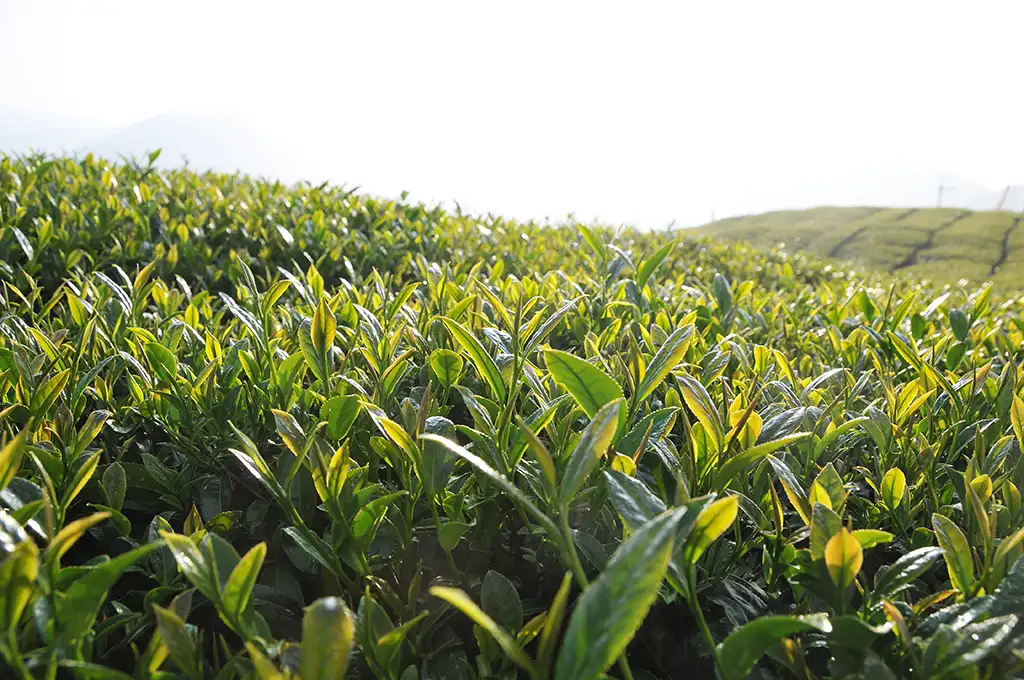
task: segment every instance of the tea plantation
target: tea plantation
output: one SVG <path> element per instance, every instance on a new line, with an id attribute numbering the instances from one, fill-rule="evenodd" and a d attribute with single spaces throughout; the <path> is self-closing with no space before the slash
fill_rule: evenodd
<path id="1" fill-rule="evenodd" d="M 517 223 L 357 195 L 329 185 L 288 187 L 249 178 L 84 159 L 0 156 L 0 675 L 17 680 L 450 679 L 895 678 L 969 680 L 1024 677 L 1024 463 L 1023 302 L 991 287 L 947 291 L 838 270 L 805 256 L 665 233 Z"/>
<path id="2" fill-rule="evenodd" d="M 975 212 L 951 208 L 870 208 L 823 207 L 806 210 L 782 211 L 719 220 L 694 232 L 719 238 L 744 240 L 767 248 L 782 244 L 789 249 L 802 249 L 822 257 L 851 260 L 870 267 L 917 279 L 928 279 L 940 284 L 956 285 L 962 280 L 976 287 L 990 280 L 1006 290 L 1024 290 L 1024 229 L 1021 225 L 1024 214 L 1005 211 Z"/>

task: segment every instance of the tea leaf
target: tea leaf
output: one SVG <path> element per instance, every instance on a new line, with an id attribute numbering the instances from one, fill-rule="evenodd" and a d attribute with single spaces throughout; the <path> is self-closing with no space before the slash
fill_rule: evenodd
<path id="1" fill-rule="evenodd" d="M 616 550 L 600 577 L 588 587 L 578 601 L 569 622 L 557 660 L 554 674 L 555 680 L 597 680 L 624 650 L 642 623 L 655 599 L 666 572 L 674 544 L 676 525 L 682 511 L 672 510 L 662 514 L 644 525 Z"/>
<path id="2" fill-rule="evenodd" d="M 609 403 L 623 398 L 622 388 L 610 376 L 592 364 L 571 354 L 558 350 L 544 349 L 545 364 L 552 377 L 570 393 L 588 416 L 593 419 L 601 408 Z"/>

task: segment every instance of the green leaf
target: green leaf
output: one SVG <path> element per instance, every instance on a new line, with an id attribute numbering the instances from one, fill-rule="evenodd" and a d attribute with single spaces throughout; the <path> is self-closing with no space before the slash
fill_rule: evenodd
<path id="1" fill-rule="evenodd" d="M 361 401 L 357 395 L 344 395 L 331 398 L 322 405 L 320 411 L 320 419 L 327 422 L 325 433 L 328 439 L 335 441 L 341 440 L 347 435 L 358 416 L 361 408 Z"/>
<path id="2" fill-rule="evenodd" d="M 97 468 L 100 456 L 100 451 L 96 451 L 93 455 L 89 456 L 81 465 L 67 486 L 61 504 L 64 509 L 69 508 L 72 502 L 86 485 L 89 481 Z"/>
<path id="3" fill-rule="evenodd" d="M 664 246 L 642 262 L 637 269 L 636 282 L 637 288 L 642 289 L 650 278 L 676 245 L 676 241 L 672 241 Z"/>
<path id="4" fill-rule="evenodd" d="M 824 554 L 825 563 L 833 582 L 841 589 L 846 588 L 855 578 L 860 571 L 863 561 L 863 554 L 860 544 L 847 529 L 843 528 L 827 542 Z"/>
<path id="5" fill-rule="evenodd" d="M 974 576 L 973 559 L 970 545 L 961 529 L 950 519 L 938 513 L 932 513 L 932 523 L 939 545 L 944 551 L 944 555 L 950 580 L 953 587 L 963 593 L 969 593 L 972 589 L 975 581 Z"/>
<path id="6" fill-rule="evenodd" d="M 636 403 L 641 403 L 658 387 L 665 378 L 680 362 L 688 349 L 693 332 L 693 325 L 688 325 L 677 329 L 666 339 L 646 368 L 646 372 L 637 390 Z"/>
<path id="7" fill-rule="evenodd" d="M 870 420 L 868 416 L 861 416 L 850 420 L 840 425 L 820 439 L 815 445 L 814 450 L 814 456 L 816 460 L 833 442 L 838 440 L 842 436 L 859 425 Z"/>
<path id="8" fill-rule="evenodd" d="M 335 572 L 335 568 L 331 558 L 332 552 L 330 547 L 324 540 L 313 534 L 309 535 L 303 534 L 295 525 L 285 528 L 284 533 L 290 537 L 297 545 L 304 552 L 324 568 L 330 572 Z"/>
<path id="9" fill-rule="evenodd" d="M 216 574 L 197 545 L 189 537 L 171 532 L 161 531 L 160 535 L 174 558 L 182 574 L 210 601 L 216 603 L 220 596 L 220 585 Z"/>
<path id="10" fill-rule="evenodd" d="M 115 461 L 104 470 L 101 484 L 109 506 L 118 511 L 122 508 L 127 486 L 126 475 L 123 467 L 120 463 Z"/>
<path id="11" fill-rule="evenodd" d="M 537 463 L 543 475 L 547 493 L 554 496 L 557 485 L 557 475 L 555 465 L 546 446 L 540 440 L 528 424 L 517 416 L 517 423 L 527 442 L 528 450 L 533 458 Z"/>
<path id="12" fill-rule="evenodd" d="M 859 529 L 852 532 L 853 537 L 858 541 L 862 549 L 867 549 L 882 544 L 891 542 L 894 537 L 892 533 L 885 531 L 873 529 Z"/>
<path id="13" fill-rule="evenodd" d="M 444 348 L 435 350 L 430 356 L 429 363 L 431 370 L 440 384 L 446 389 L 449 389 L 457 383 L 464 366 L 464 362 L 461 356 L 455 352 Z"/>
<path id="14" fill-rule="evenodd" d="M 197 647 L 182 618 L 175 612 L 153 604 L 153 609 L 156 619 L 160 638 L 166 646 L 171 658 L 178 667 L 190 678 L 201 678 L 198 667 Z"/>
<path id="15" fill-rule="evenodd" d="M 400 448 L 412 462 L 418 475 L 421 470 L 421 453 L 415 442 L 406 430 L 398 423 L 386 417 L 382 412 L 375 408 L 367 408 L 367 411 L 371 416 L 378 428 Z"/>
<path id="16" fill-rule="evenodd" d="M 712 291 L 718 304 L 720 314 L 726 314 L 731 309 L 733 296 L 728 279 L 720 273 L 716 273 L 713 278 L 712 285 Z"/>
<path id="17" fill-rule="evenodd" d="M 733 632 L 719 645 L 718 655 L 720 662 L 719 669 L 726 680 L 742 680 L 749 675 L 760 658 L 779 641 L 792 635 L 813 630 L 825 633 L 831 632 L 832 627 L 826 614 L 813 614 L 805 616 L 789 616 L 785 615 L 763 616 L 747 623 Z"/>
<path id="18" fill-rule="evenodd" d="M 898 468 L 892 468 L 884 474 L 881 484 L 881 491 L 883 502 L 890 511 L 894 510 L 902 503 L 906 490 L 906 481 L 905 474 Z"/>
<path id="19" fill-rule="evenodd" d="M 609 497 L 614 507 L 620 516 L 624 524 L 629 530 L 634 531 L 666 510 L 666 504 L 639 480 L 616 470 L 604 470 L 604 476 Z"/>
<path id="20" fill-rule="evenodd" d="M 891 598 L 896 594 L 909 587 L 915 580 L 935 563 L 944 553 L 943 549 L 933 546 L 916 549 L 904 555 L 885 570 L 879 570 L 876 576 L 874 588 L 871 595 L 877 600 Z"/>
<path id="21" fill-rule="evenodd" d="M 344 680 L 354 639 L 354 623 L 352 614 L 340 597 L 328 597 L 319 599 L 306 609 L 303 619 L 302 628 L 301 657 L 300 672 L 302 680 Z"/>
<path id="22" fill-rule="evenodd" d="M 576 356 L 560 350 L 546 349 L 543 352 L 547 369 L 556 382 L 563 386 L 574 398 L 588 416 L 594 418 L 599 409 L 610 402 L 623 398 L 622 389 L 616 381 L 599 368 Z"/>
<path id="23" fill-rule="evenodd" d="M 535 332 L 531 336 L 525 345 L 524 354 L 529 357 L 533 352 L 556 327 L 561 320 L 571 311 L 576 308 L 583 296 L 572 299 L 564 304 L 547 318 Z"/>
<path id="24" fill-rule="evenodd" d="M 42 385 L 34 392 L 29 409 L 32 415 L 37 418 L 41 418 L 57 400 L 67 383 L 70 375 L 70 369 L 66 369 L 53 376 Z"/>
<path id="25" fill-rule="evenodd" d="M 809 524 L 811 520 L 812 508 L 808 500 L 807 494 L 800 485 L 799 481 L 789 467 L 781 460 L 770 455 L 766 458 L 772 466 L 782 484 L 788 499 L 805 523 Z"/>
<path id="26" fill-rule="evenodd" d="M 840 532 L 843 527 L 841 517 L 830 508 L 822 503 L 815 503 L 813 507 L 811 522 L 810 549 L 812 560 L 819 560 L 824 558 L 827 545 L 831 538 Z"/>
<path id="27" fill-rule="evenodd" d="M 68 659 L 64 659 L 60 661 L 60 667 L 71 669 L 74 673 L 76 678 L 83 680 L 136 680 L 132 676 L 117 670 L 108 667 L 93 663 Z"/>
<path id="28" fill-rule="evenodd" d="M 104 521 L 110 517 L 109 513 L 99 512 L 79 519 L 66 524 L 51 540 L 44 555 L 44 561 L 48 563 L 58 561 L 85 533 L 88 529 Z"/>
<path id="29" fill-rule="evenodd" d="M 376 498 L 361 506 L 352 521 L 351 530 L 352 536 L 358 540 L 371 539 L 384 516 L 396 500 L 408 495 L 408 491 L 403 490 Z"/>
<path id="30" fill-rule="evenodd" d="M 424 487 L 425 494 L 430 498 L 443 491 L 449 480 L 456 458 L 448 448 L 431 442 L 424 442 L 421 447 L 422 451 L 422 466 L 420 477 Z M 439 416 L 432 416 L 427 418 L 423 428 L 425 432 L 447 438 L 453 441 L 457 438 L 454 424 L 449 419 Z"/>
<path id="31" fill-rule="evenodd" d="M 605 454 L 614 439 L 618 426 L 620 412 L 625 402 L 620 398 L 605 404 L 598 410 L 582 434 L 578 443 L 569 458 L 558 491 L 558 503 L 561 508 L 566 509 L 585 482 L 591 472 Z"/>
<path id="32" fill-rule="evenodd" d="M 1024 451 L 1024 401 L 1018 395 L 1014 394 L 1011 402 L 1010 415 L 1012 427 L 1017 439 L 1018 444 L 1021 450 Z"/>
<path id="33" fill-rule="evenodd" d="M 551 663 L 558 640 L 558 636 L 565 615 L 572 579 L 572 572 L 565 572 L 561 584 L 548 610 L 540 636 L 537 654 L 537 659 L 541 668 L 546 669 L 551 667 Z"/>
<path id="34" fill-rule="evenodd" d="M 471 361 L 481 376 L 488 384 L 497 400 L 503 403 L 506 397 L 506 390 L 499 369 L 494 361 L 477 338 L 461 325 L 452 319 L 445 317 L 439 318 L 452 336 L 467 353 Z"/>
<path id="35" fill-rule="evenodd" d="M 857 615 L 849 614 L 830 618 L 832 629 L 828 636 L 829 644 L 849 648 L 863 654 L 881 637 L 891 632 L 893 625 L 891 621 L 879 626 L 872 626 Z"/>
<path id="36" fill-rule="evenodd" d="M 173 385 L 177 380 L 177 375 L 178 369 L 177 360 L 173 352 L 157 342 L 149 342 L 144 345 L 144 351 L 154 373 L 164 384 Z"/>
<path id="37" fill-rule="evenodd" d="M 491 635 L 508 657 L 517 665 L 527 671 L 532 678 L 535 674 L 533 662 L 518 645 L 515 639 L 483 610 L 474 603 L 463 591 L 454 588 L 435 586 L 430 589 L 430 593 L 456 607 L 478 625 Z"/>
<path id="38" fill-rule="evenodd" d="M 846 500 L 847 494 L 841 477 L 838 473 L 833 464 L 831 462 L 825 465 L 815 480 L 816 484 L 826 491 L 831 507 L 838 512 L 842 514 L 842 509 Z"/>
<path id="39" fill-rule="evenodd" d="M 656 599 L 667 570 L 672 553 L 678 522 L 685 509 L 675 509 L 664 513 L 635 531 L 629 539 L 620 545 L 597 580 L 590 584 L 578 601 L 569 622 L 556 663 L 554 680 L 597 680 L 626 649 Z"/>
<path id="40" fill-rule="evenodd" d="M 322 297 L 314 312 L 310 329 L 310 339 L 314 349 L 321 357 L 325 356 L 333 345 L 336 331 L 336 323 L 333 312 L 327 304 L 327 300 Z"/>
<path id="41" fill-rule="evenodd" d="M 275 419 L 277 430 L 282 439 L 297 459 L 304 458 L 308 444 L 306 435 L 294 417 L 290 413 L 275 409 L 272 412 Z"/>
<path id="42" fill-rule="evenodd" d="M 730 458 L 719 468 L 715 478 L 715 484 L 718 489 L 725 489 L 741 473 L 773 452 L 793 442 L 810 436 L 810 432 L 797 432 L 771 441 L 756 445 Z"/>
<path id="43" fill-rule="evenodd" d="M 221 594 L 221 601 L 228 615 L 235 621 L 242 621 L 244 615 L 250 604 L 252 597 L 252 592 L 265 557 L 267 548 L 265 543 L 261 542 L 256 545 L 247 552 L 233 568 Z"/>
<path id="44" fill-rule="evenodd" d="M 438 533 L 438 542 L 446 552 L 450 552 L 455 549 L 461 539 L 473 526 L 467 523 L 454 521 L 448 521 L 442 525 Z"/>
<path id="45" fill-rule="evenodd" d="M 0 564 L 0 617 L 0 630 L 7 632 L 14 631 L 36 585 L 39 569 L 39 553 L 35 543 L 23 536 L 24 539 L 11 549 L 5 546 L 7 552 Z M 8 536 L 0 536 L 6 544 Z"/>
<path id="46" fill-rule="evenodd" d="M 634 531 L 666 510 L 665 503 L 652 492 L 639 480 L 616 470 L 605 470 L 604 474 L 608 496 L 626 528 L 630 531 Z M 704 496 L 687 502 L 679 507 L 684 511 L 677 524 L 676 543 L 676 556 L 680 553 L 679 546 L 684 546 L 700 514 L 713 500 L 713 496 Z M 681 590 L 687 577 L 685 568 L 675 555 L 670 563 L 668 579 L 673 587 Z"/>
<path id="47" fill-rule="evenodd" d="M 541 523 L 551 536 L 561 535 L 558 528 L 550 518 L 542 511 L 515 485 L 492 468 L 484 461 L 474 454 L 463 447 L 447 439 L 430 434 L 421 434 L 419 440 L 440 443 L 465 461 L 495 484 L 520 504 Z"/>
<path id="48" fill-rule="evenodd" d="M 735 520 L 738 512 L 738 496 L 729 496 L 715 501 L 702 510 L 695 523 L 683 552 L 683 560 L 688 564 L 694 564 L 707 548 L 729 528 Z"/>
<path id="49" fill-rule="evenodd" d="M 716 452 L 724 442 L 724 427 L 719 413 L 703 385 L 691 376 L 684 375 L 677 378 L 680 390 L 687 405 L 704 427 L 706 431 L 712 438 L 715 444 Z"/>
<path id="50" fill-rule="evenodd" d="M 970 327 L 970 321 L 965 312 L 958 308 L 950 309 L 948 314 L 951 327 L 956 338 L 961 341 L 965 340 Z"/>
<path id="51" fill-rule="evenodd" d="M 486 298 L 488 302 L 501 319 L 507 330 L 512 331 L 514 327 L 511 317 L 501 300 L 490 288 L 481 282 L 477 280 L 475 288 L 480 291 L 482 295 Z"/>
<path id="52" fill-rule="evenodd" d="M 20 468 L 23 458 L 29 434 L 29 430 L 26 428 L 0 448 L 0 490 L 4 490 L 17 473 Z"/>
<path id="53" fill-rule="evenodd" d="M 512 583 L 503 575 L 493 570 L 489 570 L 485 575 L 481 589 L 481 607 L 487 614 L 506 630 L 515 633 L 521 629 L 523 615 L 521 602 L 518 593 Z"/>
<path id="54" fill-rule="evenodd" d="M 144 545 L 91 568 L 65 591 L 64 596 L 59 602 L 56 615 L 57 627 L 63 639 L 73 645 L 90 631 L 109 590 L 117 581 L 123 572 L 140 559 L 162 546 L 158 541 Z"/>

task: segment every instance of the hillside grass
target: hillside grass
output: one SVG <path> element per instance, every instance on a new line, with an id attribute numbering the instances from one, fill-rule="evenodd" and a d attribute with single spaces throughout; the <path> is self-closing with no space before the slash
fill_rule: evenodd
<path id="1" fill-rule="evenodd" d="M 720 220 L 692 231 L 698 235 L 746 241 L 758 247 L 783 247 L 788 250 L 803 250 L 822 257 L 854 261 L 865 266 L 915 279 L 925 279 L 944 284 L 957 284 L 964 279 L 973 286 L 990 280 L 1003 290 L 1024 289 L 1024 230 L 1020 229 L 1022 214 L 1002 211 L 975 212 L 953 208 L 820 207 L 806 210 L 773 212 Z"/>

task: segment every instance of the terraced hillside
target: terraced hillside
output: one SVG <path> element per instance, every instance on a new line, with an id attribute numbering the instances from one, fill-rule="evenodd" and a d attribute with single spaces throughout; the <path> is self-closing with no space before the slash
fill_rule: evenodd
<path id="1" fill-rule="evenodd" d="M 767 247 L 784 244 L 787 250 L 801 249 L 826 257 L 853 260 L 879 269 L 947 283 L 965 279 L 974 284 L 991 279 L 1004 290 L 1024 287 L 1024 229 L 1020 229 L 1022 214 L 1001 211 L 972 212 L 953 208 L 932 208 L 922 209 L 855 207 L 822 207 L 808 210 L 776 212 L 719 220 L 696 231 L 700 234 L 745 241 Z"/>

